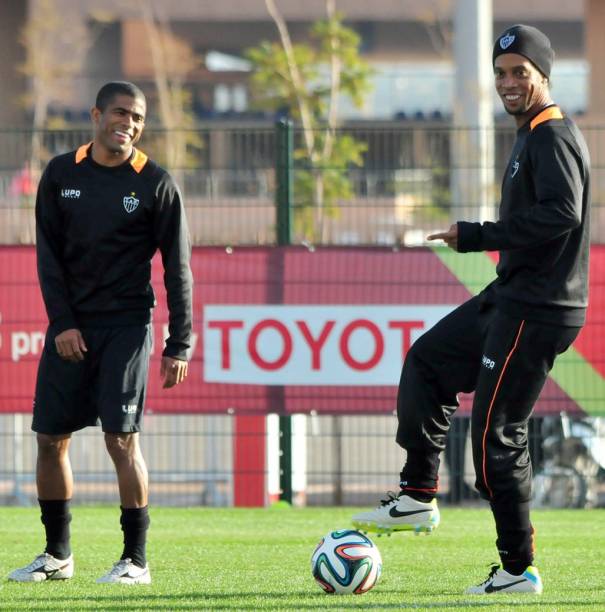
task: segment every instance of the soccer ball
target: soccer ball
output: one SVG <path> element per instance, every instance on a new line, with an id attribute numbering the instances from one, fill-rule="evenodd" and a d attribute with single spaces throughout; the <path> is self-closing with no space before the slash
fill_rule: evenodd
<path id="1" fill-rule="evenodd" d="M 371 589 L 377 582 L 381 574 L 382 562 L 379 550 L 368 537 L 357 531 L 348 529 L 329 532 L 319 543 L 312 556 L 311 561 L 312 575 L 326 593 L 351 594 L 362 594 Z"/>

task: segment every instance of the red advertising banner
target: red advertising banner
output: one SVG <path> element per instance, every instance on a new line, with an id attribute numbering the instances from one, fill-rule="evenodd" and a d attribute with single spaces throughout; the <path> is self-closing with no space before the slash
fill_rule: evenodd
<path id="1" fill-rule="evenodd" d="M 389 413 L 394 410 L 399 374 L 405 354 L 417 337 L 484 283 L 479 273 L 474 287 L 471 255 L 465 261 L 470 267 L 463 279 L 428 247 L 397 251 L 387 248 L 323 248 L 312 250 L 301 247 L 199 248 L 193 250 L 192 265 L 194 280 L 194 338 L 189 377 L 183 385 L 163 391 L 159 377 L 159 359 L 168 321 L 160 260 L 154 260 L 153 281 L 158 303 L 154 316 L 155 349 L 152 358 L 147 404 L 147 412 L 260 414 L 271 413 Z M 33 247 L 0 247 L 0 412 L 30 412 L 38 360 L 44 344 L 46 316 L 38 287 Z M 601 271 L 605 268 L 605 249 L 593 246 L 592 294 L 589 322 L 576 344 L 578 375 L 586 375 L 599 394 L 604 374 L 603 310 L 605 302 Z M 549 380 L 537 407 L 537 412 L 580 411 L 586 407 L 560 376 Z M 470 398 L 461 396 L 461 414 L 468 413 Z"/>

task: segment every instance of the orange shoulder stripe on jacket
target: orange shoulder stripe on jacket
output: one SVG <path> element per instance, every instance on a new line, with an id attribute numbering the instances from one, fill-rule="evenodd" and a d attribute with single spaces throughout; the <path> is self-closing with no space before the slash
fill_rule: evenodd
<path id="1" fill-rule="evenodd" d="M 75 159 L 75 163 L 78 164 L 87 157 L 87 153 L 88 149 L 92 143 L 92 141 L 88 143 L 79 147 L 76 152 Z"/>
<path id="2" fill-rule="evenodd" d="M 135 148 L 134 156 L 132 158 L 130 163 L 136 172 L 139 173 L 141 172 L 148 160 L 148 156 L 141 151 Z M 93 141 L 79 147 L 76 152 L 75 159 L 76 165 L 82 161 L 87 157 L 87 153 L 89 148 Z"/>
<path id="3" fill-rule="evenodd" d="M 563 114 L 558 106 L 553 106 L 545 109 L 536 116 L 530 123 L 530 130 L 532 130 L 540 124 L 546 121 L 553 119 L 563 119 L 564 115 Z"/>
<path id="4" fill-rule="evenodd" d="M 132 166 L 137 173 L 140 173 L 146 164 L 148 160 L 148 156 L 141 151 L 135 148 L 135 153 L 133 157 L 130 162 Z"/>

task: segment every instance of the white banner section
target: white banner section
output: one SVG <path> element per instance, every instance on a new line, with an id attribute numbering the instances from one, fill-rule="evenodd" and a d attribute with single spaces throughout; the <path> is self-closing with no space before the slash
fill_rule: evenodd
<path id="1" fill-rule="evenodd" d="M 203 307 L 203 352 L 205 381 L 235 384 L 281 385 L 336 385 L 367 386 L 397 385 L 404 357 L 413 342 L 456 306 L 448 305 L 377 306 L 373 305 L 208 305 Z"/>

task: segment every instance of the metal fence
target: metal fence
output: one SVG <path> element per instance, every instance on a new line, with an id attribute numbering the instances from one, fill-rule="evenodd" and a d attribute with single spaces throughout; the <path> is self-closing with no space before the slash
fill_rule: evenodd
<path id="1" fill-rule="evenodd" d="M 315 244 L 415 245 L 423 243 L 426 232 L 444 226 L 452 219 L 476 219 L 494 216 L 497 208 L 500 181 L 514 138 L 514 131 L 508 126 L 478 135 L 477 130 L 455 130 L 448 126 L 423 122 L 418 124 L 392 124 L 358 125 L 338 130 L 337 136 L 347 136 L 362 144 L 364 151 L 360 165 L 312 167 L 298 151 L 303 151 L 303 132 L 295 128 L 293 137 L 295 153 L 291 170 L 295 187 L 302 183 L 310 168 L 316 177 L 339 173 L 349 190 L 347 198 L 335 197 L 325 217 L 322 229 L 309 236 L 295 223 L 294 242 L 311 241 Z M 140 147 L 160 163 L 170 168 L 184 192 L 193 244 L 246 245 L 276 243 L 275 195 L 276 191 L 276 127 L 266 124 L 212 125 L 195 130 L 170 132 L 148 128 Z M 55 155 L 72 150 L 92 139 L 89 129 L 34 132 L 0 129 L 0 244 L 27 244 L 33 242 L 33 217 L 34 193 L 41 165 Z M 605 127 L 587 127 L 583 130 L 591 150 L 593 174 L 592 236 L 595 241 L 601 242 L 605 227 Z M 293 197 L 294 216 L 315 205 L 300 189 Z M 478 139 L 488 142 L 490 153 L 486 158 L 477 158 L 473 151 Z M 457 176 L 467 187 L 461 196 L 454 193 Z M 32 150 L 40 151 L 40 162 L 31 167 Z M 177 156 L 171 144 L 180 141 L 182 150 Z M 180 160 L 176 167 L 169 163 L 176 156 Z"/>
<path id="2" fill-rule="evenodd" d="M 295 436 L 296 453 L 293 472 L 294 504 L 313 506 L 340 505 L 374 505 L 388 490 L 398 488 L 398 475 L 406 455 L 394 442 L 396 416 L 301 416 L 303 426 Z M 150 503 L 154 505 L 189 506 L 231 506 L 234 502 L 233 439 L 233 416 L 186 416 L 147 415 L 141 442 L 150 473 Z M 531 419 L 529 438 L 535 477 L 535 505 L 547 507 L 593 507 L 605 505 L 605 418 L 569 420 L 563 415 Z M 35 471 L 36 451 L 35 438 L 29 430 L 29 417 L 25 415 L 1 415 L 0 420 L 1 459 L 0 478 L 0 504 L 32 505 L 36 503 Z M 75 480 L 74 503 L 119 503 L 113 465 L 104 449 L 103 436 L 95 427 L 74 434 L 70 450 Z M 440 469 L 440 502 L 448 504 L 474 504 L 480 501 L 474 489 L 474 475 L 467 418 L 454 419 Z M 264 470 L 247 474 L 251 478 L 261 478 L 269 484 L 266 503 L 278 498 L 278 464 L 269 460 Z M 269 455 L 278 453 L 278 437 L 269 433 L 262 433 Z"/>
<path id="3" fill-rule="evenodd" d="M 338 168 L 350 185 L 351 197 L 338 200 L 321 233 L 313 234 L 315 244 L 377 244 L 402 246 L 420 244 L 427 231 L 444 227 L 459 213 L 468 218 L 478 218 L 481 206 L 496 209 L 499 180 L 515 135 L 508 126 L 485 136 L 493 140 L 494 184 L 460 209 L 452 209 L 452 175 L 458 170 L 481 170 L 467 165 L 471 155 L 452 157 L 452 149 L 472 139 L 443 125 L 416 124 L 357 125 L 340 131 L 365 144 L 363 163 L 357 167 Z M 212 125 L 180 135 L 185 143 L 183 163 L 171 170 L 183 189 L 194 244 L 241 245 L 271 245 L 277 243 L 275 206 L 276 178 L 276 129 L 271 125 Z M 299 441 L 300 457 L 295 457 L 295 495 L 298 502 L 312 505 L 373 503 L 396 482 L 404 456 L 394 442 L 395 420 L 393 416 L 308 416 Z M 233 416 L 147 415 L 142 444 L 149 465 L 152 503 L 176 505 L 229 505 L 233 503 Z M 602 484 L 605 464 L 605 433 L 601 419 L 571 420 L 553 418 L 532 425 L 531 446 L 540 478 L 537 482 L 539 503 L 568 506 L 604 504 Z M 42 162 L 90 140 L 89 129 L 40 132 L 0 130 L 0 244 L 31 244 L 34 239 L 33 209 L 38 170 L 30 165 L 32 149 L 40 148 Z M 6 503 L 35 503 L 35 440 L 29 429 L 29 416 L 3 414 L 0 418 L 1 455 L 0 500 Z M 118 501 L 113 469 L 98 431 L 90 429 L 74 435 L 71 451 L 78 502 Z M 445 502 L 475 501 L 466 419 L 458 419 L 451 433 L 450 451 L 443 458 L 441 480 Z M 601 244 L 605 222 L 605 127 L 588 127 L 584 129 L 593 158 L 593 241 Z M 174 135 L 148 128 L 140 148 L 166 166 Z M 293 178 L 309 170 L 308 164 L 295 156 L 292 169 Z M 293 206 L 296 212 L 310 205 L 295 192 Z M 270 460 L 263 475 L 269 482 L 276 477 Z M 266 438 L 267 448 L 277 452 L 278 440 Z M 295 242 L 306 240 L 303 229 L 295 229 Z M 301 132 L 294 132 L 294 148 L 301 147 Z"/>

